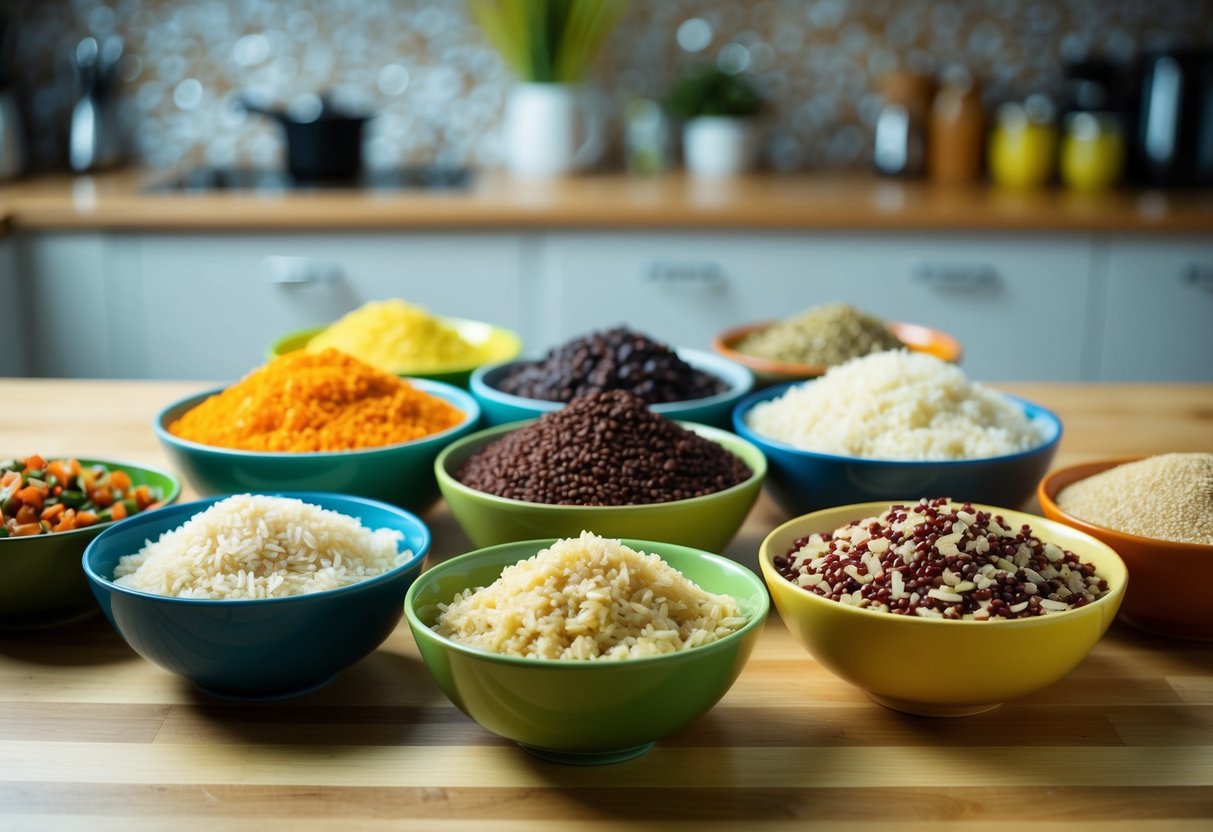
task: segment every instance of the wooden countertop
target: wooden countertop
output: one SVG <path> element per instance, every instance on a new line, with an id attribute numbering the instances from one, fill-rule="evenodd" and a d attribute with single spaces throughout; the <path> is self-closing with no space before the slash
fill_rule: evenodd
<path id="1" fill-rule="evenodd" d="M 468 190 L 447 192 L 326 190 L 306 192 L 147 193 L 141 188 L 168 175 L 125 172 L 96 176 L 39 178 L 0 187 L 0 223 L 17 230 L 88 229 L 166 231 L 305 229 L 321 230 L 494 229 L 710 229 L 1206 233 L 1213 232 L 1213 191 L 1118 191 L 1096 197 L 1053 190 L 1025 193 L 1001 191 L 984 185 L 947 188 L 920 182 L 885 181 L 866 176 L 830 177 L 767 174 L 715 181 L 700 181 L 678 174 L 649 179 L 607 174 L 540 182 L 519 181 L 503 174 L 481 173 Z"/>
<path id="2" fill-rule="evenodd" d="M 405 624 L 376 652 L 320 691 L 282 703 L 248 705 L 214 701 L 135 655 L 102 620 L 40 633 L 0 634 L 0 828 L 7 830 L 358 830 L 453 830 L 488 825 L 497 830 L 732 829 L 860 829 L 959 830 L 1029 823 L 1034 830 L 1208 830 L 1213 816 L 1213 645 L 1156 639 L 1118 623 L 1080 666 L 1059 684 L 987 714 L 959 720 L 915 718 L 884 710 L 822 668 L 798 647 L 773 613 L 754 655 L 734 687 L 710 713 L 639 760 L 605 768 L 577 769 L 542 763 L 466 719 L 441 695 L 424 668 Z M 166 464 L 147 425 L 156 409 L 201 384 L 0 380 L 0 415 L 6 452 L 86 453 Z M 1095 458 L 1179 450 L 1213 450 L 1213 386 L 1017 384 L 1005 388 L 1056 410 L 1066 424 L 1058 465 Z M 783 517 L 764 497 L 726 553 L 753 565 L 759 542 Z M 469 546 L 441 506 L 429 515 L 439 559 Z"/>

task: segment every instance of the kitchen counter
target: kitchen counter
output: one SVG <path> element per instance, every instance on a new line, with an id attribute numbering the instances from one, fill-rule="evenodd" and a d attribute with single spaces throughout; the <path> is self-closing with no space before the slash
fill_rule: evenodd
<path id="1" fill-rule="evenodd" d="M 671 820 L 698 820 L 695 830 L 821 827 L 944 830 L 1027 823 L 1040 830 L 1137 830 L 1164 819 L 1168 830 L 1207 830 L 1213 815 L 1213 645 L 1163 640 L 1118 624 L 1075 671 L 1048 690 L 980 716 L 954 720 L 915 718 L 885 710 L 827 672 L 795 644 L 773 612 L 753 657 L 733 689 L 712 712 L 636 761 L 605 768 L 566 768 L 540 762 L 461 716 L 432 683 L 404 623 L 379 650 L 318 692 L 279 703 L 241 704 L 212 700 L 132 653 L 100 618 L 57 631 L 0 634 L 0 822 L 5 830 L 207 830 L 236 827 L 263 830 L 446 830 L 492 820 L 496 830 L 587 830 L 668 828 Z M 89 454 L 166 464 L 147 423 L 158 407 L 203 385 L 177 383 L 0 380 L 0 413 L 6 453 Z M 1066 425 L 1057 465 L 1096 458 L 1180 450 L 1213 450 L 1213 386 L 1019 384 L 1005 388 L 1057 411 Z M 758 543 L 783 517 L 764 497 L 726 553 L 754 565 Z M 441 506 L 426 516 L 434 531 L 434 559 L 450 556 L 469 544 Z"/>
<path id="2" fill-rule="evenodd" d="M 0 187 L 0 227 L 21 230 L 258 230 L 281 229 L 366 230 L 472 228 L 527 229 L 664 228 L 830 230 L 1213 233 L 1213 191 L 1118 191 L 1097 197 L 1052 190 L 1028 193 L 1001 191 L 985 185 L 944 187 L 921 182 L 885 181 L 866 176 L 756 175 L 718 181 L 699 181 L 677 174 L 649 179 L 607 174 L 540 182 L 517 181 L 504 174 L 480 173 L 467 191 L 362 191 L 331 189 L 306 192 L 145 192 L 142 186 L 169 178 L 168 174 L 124 172 L 87 177 L 50 176 Z"/>

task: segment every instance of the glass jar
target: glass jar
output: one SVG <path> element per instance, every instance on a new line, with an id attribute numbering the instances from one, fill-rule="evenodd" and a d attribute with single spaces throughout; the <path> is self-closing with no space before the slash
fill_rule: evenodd
<path id="1" fill-rule="evenodd" d="M 1118 115 L 1108 112 L 1072 112 L 1065 118 L 1060 154 L 1059 167 L 1062 180 L 1067 187 L 1080 191 L 1096 191 L 1109 188 L 1119 181 L 1124 171 L 1126 150 L 1122 125 Z"/>

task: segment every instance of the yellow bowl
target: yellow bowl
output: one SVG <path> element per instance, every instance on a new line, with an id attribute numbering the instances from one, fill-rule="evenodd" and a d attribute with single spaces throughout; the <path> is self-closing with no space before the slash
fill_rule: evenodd
<path id="1" fill-rule="evenodd" d="M 1095 538 L 1066 525 L 1025 513 L 980 504 L 977 508 L 1002 515 L 1013 529 L 1028 523 L 1036 536 L 1074 552 L 1108 582 L 1109 592 L 1098 600 L 1078 609 L 1010 621 L 955 621 L 909 617 L 853 607 L 821 597 L 789 582 L 776 571 L 772 558 L 786 553 L 796 539 L 814 533 L 829 532 L 853 520 L 877 515 L 889 507 L 890 502 L 873 502 L 831 508 L 798 517 L 779 526 L 764 539 L 759 552 L 760 567 L 780 616 L 795 638 L 827 669 L 864 691 L 879 704 L 908 713 L 927 716 L 966 716 L 990 710 L 1002 703 L 1050 686 L 1077 666 L 1103 635 L 1118 611 L 1127 583 L 1127 568 L 1114 550 Z"/>
<path id="2" fill-rule="evenodd" d="M 396 373 L 400 375 L 435 380 L 466 388 L 471 373 L 480 365 L 512 360 L 521 353 L 521 340 L 518 334 L 508 329 L 485 322 L 467 319 L 439 316 L 438 321 L 453 329 L 466 341 L 479 349 L 479 354 L 473 361 L 437 366 L 431 365 L 412 368 L 397 368 Z M 267 357 L 272 359 L 293 351 L 304 349 L 312 338 L 326 329 L 327 325 L 293 331 L 282 336 L 273 342 L 267 350 Z"/>
<path id="3" fill-rule="evenodd" d="M 750 369 L 761 386 L 789 381 L 815 378 L 827 372 L 827 366 L 773 360 L 752 355 L 736 350 L 737 345 L 747 336 L 764 330 L 776 323 L 771 320 L 734 327 L 716 335 L 712 342 L 713 349 L 719 354 Z M 949 334 L 917 324 L 889 321 L 885 325 L 909 350 L 928 353 L 951 363 L 960 363 L 963 352 L 960 342 Z"/>

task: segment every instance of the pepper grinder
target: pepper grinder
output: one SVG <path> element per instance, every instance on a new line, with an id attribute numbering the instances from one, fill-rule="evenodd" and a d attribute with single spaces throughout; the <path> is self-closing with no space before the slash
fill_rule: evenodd
<path id="1" fill-rule="evenodd" d="M 109 168 L 120 160 L 121 151 L 116 122 L 112 93 L 124 47 L 122 40 L 116 37 L 108 38 L 101 47 L 93 37 L 86 37 L 78 43 L 73 55 L 80 96 L 71 113 L 69 136 L 69 164 L 77 173 Z"/>
<path id="2" fill-rule="evenodd" d="M 914 177 L 922 176 L 925 160 L 925 127 L 933 83 L 929 76 L 903 71 L 888 74 L 882 80 L 883 106 L 877 119 L 873 162 L 877 171 L 885 176 Z"/>

